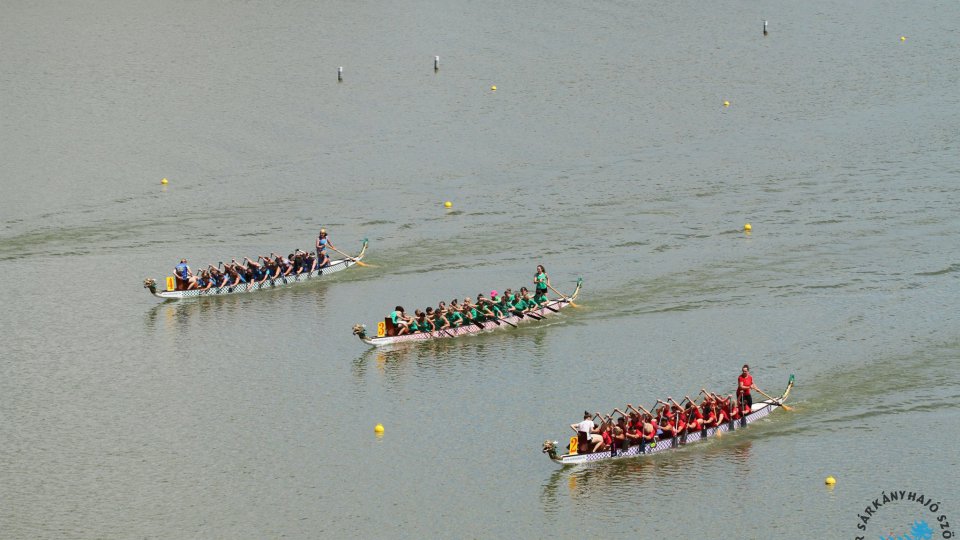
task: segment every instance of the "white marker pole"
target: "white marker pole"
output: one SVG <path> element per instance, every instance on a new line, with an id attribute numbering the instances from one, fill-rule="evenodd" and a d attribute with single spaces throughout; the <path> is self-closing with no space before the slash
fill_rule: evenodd
<path id="1" fill-rule="evenodd" d="M 342 82 L 342 76 L 343 68 L 341 65 L 338 69 L 338 82 Z"/>

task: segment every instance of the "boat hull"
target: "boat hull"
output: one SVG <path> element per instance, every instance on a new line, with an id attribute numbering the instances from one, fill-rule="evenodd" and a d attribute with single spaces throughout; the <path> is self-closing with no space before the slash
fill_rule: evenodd
<path id="1" fill-rule="evenodd" d="M 525 313 L 524 317 L 513 315 L 492 321 L 488 321 L 478 324 L 469 324 L 454 328 L 445 329 L 432 332 L 370 338 L 355 332 L 363 342 L 375 347 L 379 347 L 396 344 L 418 342 L 472 335 L 499 329 L 513 328 L 522 323 L 537 320 Z M 571 305 L 581 289 L 583 281 L 579 279 L 575 290 L 569 297 L 559 298 L 548 302 L 538 309 L 530 312 L 536 317 L 547 318 L 558 314 L 560 310 Z M 363 328 L 359 324 L 357 328 Z"/>
<path id="2" fill-rule="evenodd" d="M 163 291 L 159 290 L 154 286 L 145 285 L 155 297 L 166 299 L 178 299 L 217 296 L 279 288 L 313 280 L 334 273 L 345 270 L 355 265 L 364 257 L 368 242 L 365 240 L 359 254 L 351 259 L 344 259 L 332 260 L 330 264 L 325 267 L 309 273 L 304 273 L 273 279 L 268 279 L 260 283 L 243 283 L 230 287 L 211 287 L 207 289 L 202 289 Z"/>
<path id="3" fill-rule="evenodd" d="M 792 374 L 786 389 L 780 397 L 774 400 L 767 400 L 753 404 L 750 414 L 744 419 L 740 419 L 725 423 L 720 426 L 711 428 L 698 432 L 685 434 L 674 438 L 659 440 L 655 446 L 645 445 L 630 446 L 627 450 L 607 451 L 580 454 L 565 454 L 551 459 L 555 462 L 562 465 L 574 465 L 616 459 L 621 459 L 652 455 L 666 451 L 675 449 L 716 436 L 717 432 L 724 433 L 740 430 L 780 409 L 789 394 L 793 384 Z"/>

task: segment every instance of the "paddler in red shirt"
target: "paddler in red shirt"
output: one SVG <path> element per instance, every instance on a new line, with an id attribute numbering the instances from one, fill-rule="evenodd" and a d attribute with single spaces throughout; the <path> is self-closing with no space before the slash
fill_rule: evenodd
<path id="1" fill-rule="evenodd" d="M 740 418 L 740 410 L 735 399 L 734 400 L 734 395 L 730 394 L 724 401 L 729 413 L 729 418 L 736 420 Z"/>
<path id="2" fill-rule="evenodd" d="M 705 428 L 715 427 L 718 423 L 716 406 L 713 399 L 709 395 L 705 393 L 704 400 L 701 405 L 703 421 L 701 425 Z"/>
<path id="3" fill-rule="evenodd" d="M 687 408 L 686 413 L 688 420 L 688 424 L 687 428 L 688 432 L 696 432 L 700 431 L 704 428 L 703 423 L 703 415 L 699 407 L 689 396 L 685 396 L 689 404 Z"/>
<path id="4" fill-rule="evenodd" d="M 639 406 L 643 413 L 640 417 L 640 435 L 641 453 L 646 452 L 648 445 L 655 445 L 658 427 L 653 418 L 652 414 L 640 405 Z M 641 412 L 628 403 L 627 407 L 638 414 Z"/>
<path id="5" fill-rule="evenodd" d="M 678 418 L 673 413 L 673 407 L 664 401 L 658 400 L 663 406 L 660 413 L 663 418 L 659 423 L 659 426 L 662 431 L 662 438 L 673 438 L 679 435 L 682 430 L 678 425 Z"/>

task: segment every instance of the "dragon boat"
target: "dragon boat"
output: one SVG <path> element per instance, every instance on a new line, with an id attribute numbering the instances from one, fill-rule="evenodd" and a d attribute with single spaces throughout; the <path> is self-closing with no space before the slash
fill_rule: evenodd
<path id="1" fill-rule="evenodd" d="M 560 310 L 571 305 L 581 290 L 583 278 L 579 278 L 575 289 L 571 295 L 551 300 L 541 305 L 538 309 L 529 311 L 520 316 L 515 314 L 505 317 L 474 323 L 467 323 L 458 327 L 411 334 L 397 335 L 398 328 L 394 326 L 389 316 L 377 324 L 377 337 L 367 337 L 365 325 L 358 324 L 353 327 L 353 333 L 359 337 L 363 342 L 375 347 L 379 347 L 393 344 L 415 342 L 457 337 L 500 329 L 515 328 L 521 323 L 540 320 L 558 314 Z"/>
<path id="2" fill-rule="evenodd" d="M 166 290 L 158 290 L 156 279 L 149 278 L 145 279 L 143 286 L 155 296 L 164 299 L 178 299 L 196 297 L 218 296 L 284 287 L 313 280 L 351 267 L 357 264 L 364 256 L 368 246 L 368 240 L 364 238 L 361 250 L 357 256 L 333 260 L 326 266 L 308 273 L 293 274 L 288 276 L 269 279 L 259 283 L 242 283 L 229 287 L 211 287 L 207 289 L 176 289 L 176 279 L 172 276 L 166 276 Z"/>
<path id="3" fill-rule="evenodd" d="M 786 387 L 782 394 L 776 398 L 754 403 L 749 414 L 745 417 L 726 422 L 717 427 L 706 428 L 698 432 L 686 433 L 676 437 L 660 440 L 654 443 L 629 446 L 627 450 L 613 449 L 594 452 L 578 452 L 578 436 L 572 436 L 566 454 L 558 455 L 558 441 L 544 441 L 542 453 L 546 453 L 555 462 L 562 465 L 571 465 L 651 455 L 676 449 L 700 441 L 715 437 L 719 433 L 732 432 L 742 429 L 782 408 L 794 384 L 794 375 L 791 374 Z"/>

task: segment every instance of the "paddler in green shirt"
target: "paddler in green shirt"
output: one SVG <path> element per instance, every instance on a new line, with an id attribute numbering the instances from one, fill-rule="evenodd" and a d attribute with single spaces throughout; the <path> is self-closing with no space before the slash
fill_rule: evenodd
<path id="1" fill-rule="evenodd" d="M 537 306 L 541 306 L 547 303 L 548 299 L 545 293 L 538 291 L 532 299 Z"/>
<path id="2" fill-rule="evenodd" d="M 482 320 L 494 319 L 499 318 L 498 316 L 491 308 L 494 304 L 481 293 L 477 298 L 477 309 Z"/>
<path id="3" fill-rule="evenodd" d="M 536 303 L 529 297 L 529 292 L 526 287 L 522 287 L 520 291 L 520 295 L 514 305 L 519 311 L 525 312 L 530 311 L 538 307 Z"/>
<path id="4" fill-rule="evenodd" d="M 511 303 L 512 311 L 522 313 L 527 310 L 527 304 L 523 297 L 519 294 L 515 296 L 513 302 Z"/>
<path id="5" fill-rule="evenodd" d="M 460 312 L 461 308 L 458 304 L 458 299 L 453 299 L 447 311 L 446 317 L 448 321 L 452 327 L 460 327 L 463 323 L 463 318 Z"/>
<path id="6" fill-rule="evenodd" d="M 464 325 L 468 324 L 479 323 L 477 319 L 477 313 L 476 309 L 467 304 L 466 300 L 461 307 L 461 313 Z"/>
<path id="7" fill-rule="evenodd" d="M 414 317 L 410 321 L 410 333 L 413 334 L 423 330 L 423 328 L 420 324 L 423 320 L 423 312 L 416 308 L 413 312 Z"/>
<path id="8" fill-rule="evenodd" d="M 450 327 L 450 321 L 446 317 L 447 310 L 445 306 L 445 303 L 441 301 L 438 305 L 437 309 L 433 312 L 434 320 L 433 328 L 440 330 L 445 329 Z"/>
<path id="9" fill-rule="evenodd" d="M 493 306 L 493 310 L 495 314 L 499 317 L 504 317 L 510 315 L 511 307 L 508 301 L 506 294 L 503 295 L 499 296 L 498 300 Z"/>
<path id="10" fill-rule="evenodd" d="M 426 311 L 421 320 L 418 321 L 418 326 L 420 327 L 421 331 L 429 333 L 435 330 L 433 307 L 427 307 Z"/>

